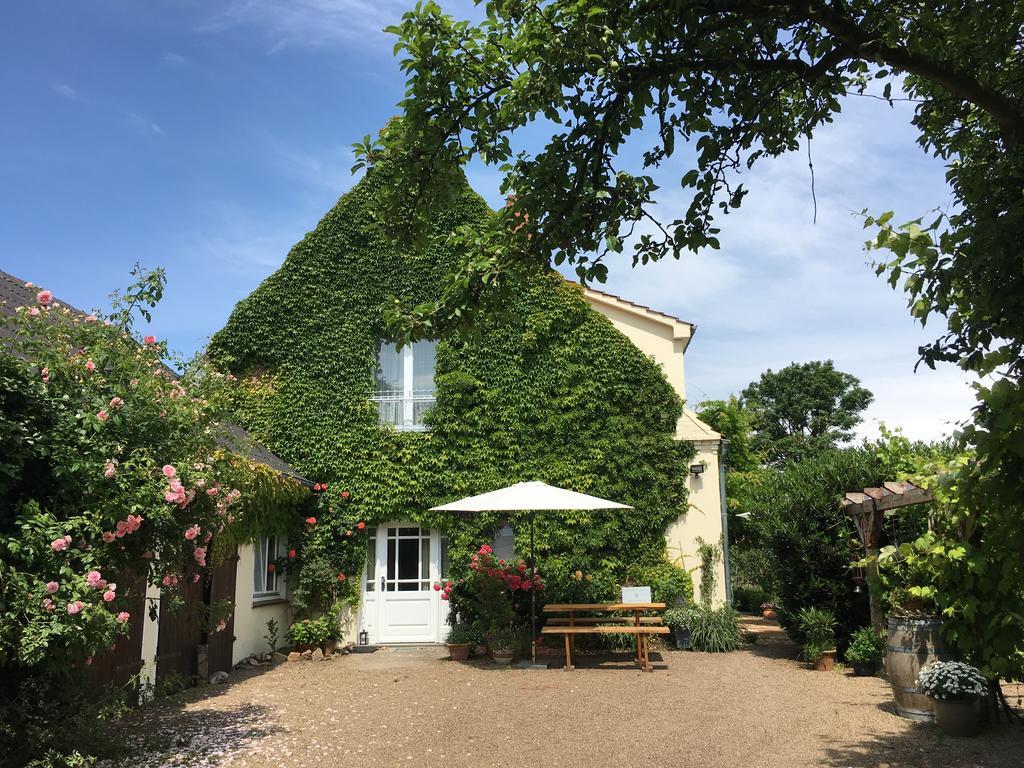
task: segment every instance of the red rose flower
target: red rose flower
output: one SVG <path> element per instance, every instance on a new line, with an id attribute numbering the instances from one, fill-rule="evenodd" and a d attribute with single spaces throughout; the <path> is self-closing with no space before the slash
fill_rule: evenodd
<path id="1" fill-rule="evenodd" d="M 346 574 L 342 573 L 339 573 L 337 578 L 339 582 L 345 582 L 347 578 Z"/>
<path id="2" fill-rule="evenodd" d="M 343 491 L 340 495 L 342 500 L 346 500 L 350 497 L 350 493 L 347 491 Z"/>
<path id="3" fill-rule="evenodd" d="M 297 555 L 296 549 L 292 548 L 290 549 L 289 550 L 288 555 L 290 559 L 294 559 Z"/>
<path id="4" fill-rule="evenodd" d="M 276 570 L 276 565 L 273 563 L 269 563 L 267 566 L 267 571 L 270 573 L 274 573 Z"/>
<path id="5" fill-rule="evenodd" d="M 356 526 L 359 530 L 365 529 L 366 525 L 365 522 L 361 521 Z"/>
<path id="6" fill-rule="evenodd" d="M 317 521 L 316 518 L 311 516 L 307 518 L 305 522 L 309 525 L 311 526 L 315 525 Z"/>
<path id="7" fill-rule="evenodd" d="M 440 591 L 441 590 L 441 586 L 439 583 L 435 583 L 432 588 L 436 591 Z"/>

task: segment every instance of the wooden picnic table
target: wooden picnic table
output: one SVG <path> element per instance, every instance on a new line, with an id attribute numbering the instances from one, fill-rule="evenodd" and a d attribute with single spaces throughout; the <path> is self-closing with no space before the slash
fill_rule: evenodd
<path id="1" fill-rule="evenodd" d="M 653 634 L 668 634 L 670 630 L 661 623 L 661 617 L 640 615 L 646 612 L 665 610 L 666 603 L 625 603 L 547 604 L 543 609 L 545 613 L 568 613 L 567 618 L 552 618 L 542 630 L 542 634 L 562 634 L 565 640 L 566 670 L 573 670 L 572 656 L 574 649 L 574 639 L 577 634 L 635 634 L 637 641 L 637 653 L 635 661 L 647 672 L 653 671 L 649 659 L 648 637 Z M 632 612 L 632 616 L 616 616 L 578 617 L 577 613 L 607 613 Z"/>

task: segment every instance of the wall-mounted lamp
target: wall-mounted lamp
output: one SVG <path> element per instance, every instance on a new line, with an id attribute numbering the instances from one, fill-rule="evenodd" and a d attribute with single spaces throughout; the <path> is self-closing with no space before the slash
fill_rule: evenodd
<path id="1" fill-rule="evenodd" d="M 363 629 L 359 633 L 358 637 L 359 645 L 364 646 L 368 645 L 369 643 L 367 630 Z"/>
<path id="2" fill-rule="evenodd" d="M 692 464 L 689 469 L 690 473 L 695 476 L 699 476 L 704 472 L 705 468 L 703 464 Z"/>

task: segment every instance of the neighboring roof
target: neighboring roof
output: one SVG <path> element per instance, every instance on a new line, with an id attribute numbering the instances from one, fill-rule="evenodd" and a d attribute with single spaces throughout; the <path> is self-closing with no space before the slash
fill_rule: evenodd
<path id="1" fill-rule="evenodd" d="M 674 316 L 605 291 L 598 290 L 590 286 L 585 286 L 571 280 L 565 279 L 571 284 L 579 286 L 588 297 L 620 308 L 626 311 L 658 321 L 687 326 L 689 330 L 689 336 L 697 329 L 695 324 Z"/>
<path id="2" fill-rule="evenodd" d="M 215 436 L 216 443 L 233 452 L 247 457 L 299 482 L 311 487 L 313 483 L 300 475 L 295 469 L 261 445 L 246 430 L 236 425 L 228 423 L 221 425 L 223 433 Z M 26 281 L 0 270 L 0 315 L 13 316 L 17 308 L 23 306 L 33 306 L 36 302 L 36 294 L 41 288 L 37 286 L 26 287 Z M 88 314 L 56 297 L 55 302 L 78 314 Z M 12 338 L 13 333 L 5 324 L 0 324 L 0 337 Z M 166 370 L 174 377 L 174 372 L 165 366 Z"/>
<path id="3" fill-rule="evenodd" d="M 691 441 L 718 441 L 722 439 L 722 435 L 700 420 L 694 412 L 684 407 L 682 415 L 677 423 L 676 438 Z"/>

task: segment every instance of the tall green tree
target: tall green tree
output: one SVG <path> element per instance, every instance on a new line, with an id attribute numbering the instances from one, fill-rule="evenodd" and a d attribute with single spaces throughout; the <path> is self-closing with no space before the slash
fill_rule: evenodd
<path id="1" fill-rule="evenodd" d="M 750 441 L 751 447 L 771 463 L 780 464 L 790 461 L 798 461 L 811 455 L 849 441 L 853 436 L 852 430 L 862 419 L 861 414 L 873 400 L 873 393 L 860 385 L 860 380 L 851 374 L 837 370 L 831 360 L 792 364 L 777 371 L 768 370 L 741 393 L 753 415 L 754 434 Z"/>
<path id="2" fill-rule="evenodd" d="M 840 112 L 844 94 L 864 93 L 874 79 L 883 98 L 908 98 L 916 104 L 913 122 L 922 148 L 946 161 L 953 213 L 896 228 L 887 213 L 864 222 L 876 231 L 870 246 L 888 251 L 877 269 L 908 294 L 911 312 L 923 322 L 938 315 L 946 328 L 920 352 L 926 365 L 952 361 L 969 371 L 993 375 L 994 384 L 979 389 L 974 422 L 963 434 L 978 451 L 961 471 L 961 505 L 987 509 L 988 529 L 1015 543 L 991 568 L 1024 554 L 1024 418 L 1024 302 L 1024 62 L 1020 43 L 1024 12 L 1022 0 L 973 0 L 909 3 L 892 0 L 745 0 L 634 0 L 607 4 L 598 0 L 495 0 L 485 3 L 486 18 L 479 24 L 452 20 L 433 2 L 420 3 L 393 29 L 408 81 L 401 130 L 387 131 L 380 141 L 404 162 L 400 176 L 375 208 L 401 238 L 425 232 L 433 210 L 457 189 L 427 182 L 453 176 L 452 169 L 475 158 L 501 167 L 510 204 L 482 233 L 464 241 L 459 268 L 437 299 L 395 308 L 390 317 L 409 336 L 433 332 L 437 325 L 472 326 L 480 309 L 492 313 L 506 297 L 510 274 L 570 263 L 582 279 L 604 279 L 606 255 L 621 252 L 639 223 L 654 229 L 630 241 L 635 265 L 718 245 L 716 216 L 739 206 L 747 193 L 734 172 L 797 148 Z M 681 162 L 680 183 L 694 194 L 674 221 L 655 221 L 651 209 L 658 188 L 648 170 L 676 159 L 677 142 L 696 149 Z M 517 130 L 543 119 L 551 134 L 539 152 L 518 152 L 511 141 Z M 623 148 L 631 137 L 641 144 L 641 169 L 625 167 Z M 367 137 L 359 162 L 375 162 L 378 147 Z"/>

